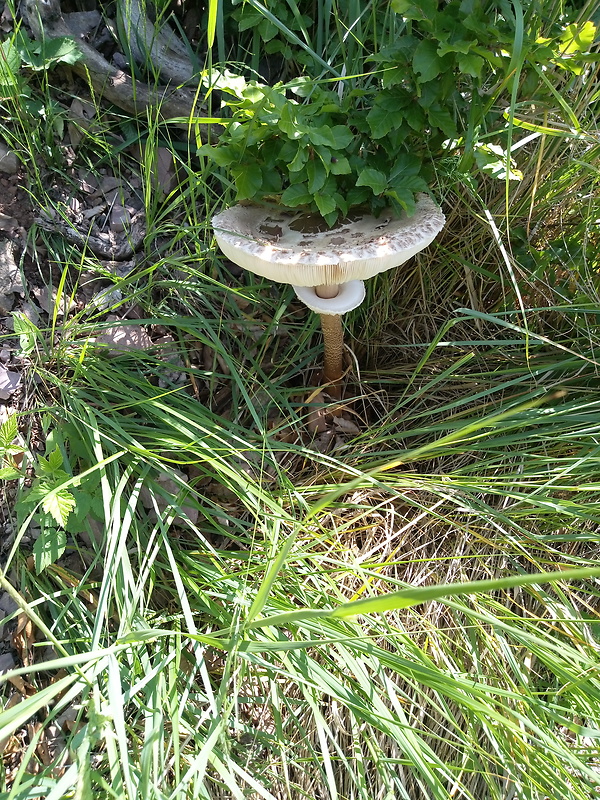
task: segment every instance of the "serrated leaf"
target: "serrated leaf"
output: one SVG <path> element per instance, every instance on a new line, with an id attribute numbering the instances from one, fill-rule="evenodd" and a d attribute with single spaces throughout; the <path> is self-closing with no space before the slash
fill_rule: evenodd
<path id="1" fill-rule="evenodd" d="M 336 204 L 335 200 L 332 196 L 325 194 L 318 194 L 314 196 L 314 200 L 319 210 L 320 214 L 324 217 L 336 211 Z"/>
<path id="2" fill-rule="evenodd" d="M 65 489 L 58 489 L 50 492 L 44 499 L 42 503 L 43 511 L 51 516 L 59 526 L 65 527 L 69 516 L 75 507 L 76 503 L 75 499 L 71 492 Z"/>
<path id="3" fill-rule="evenodd" d="M 33 551 L 35 568 L 37 575 L 60 558 L 66 549 L 66 535 L 64 531 L 51 528 L 45 528 L 33 545 Z"/>
<path id="4" fill-rule="evenodd" d="M 16 469 L 10 466 L 0 468 L 0 480 L 12 480 L 20 477 L 21 473 Z"/>
<path id="5" fill-rule="evenodd" d="M 63 457 L 58 447 L 56 447 L 48 456 L 48 464 L 51 472 L 54 473 L 58 470 L 62 468 L 63 462 Z"/>
<path id="6" fill-rule="evenodd" d="M 370 188 L 376 196 L 384 192 L 388 182 L 386 176 L 381 171 L 367 167 L 361 171 L 356 182 L 356 186 L 366 186 Z"/>
<path id="7" fill-rule="evenodd" d="M 306 170 L 308 179 L 308 189 L 309 193 L 314 194 L 320 191 L 325 183 L 327 177 L 327 173 L 321 159 L 314 159 L 309 160 L 306 166 Z"/>
<path id="8" fill-rule="evenodd" d="M 0 448 L 5 450 L 11 446 L 18 433 L 18 424 L 16 415 L 12 414 L 4 421 L 0 427 Z"/>
<path id="9" fill-rule="evenodd" d="M 288 207 L 296 207 L 302 205 L 308 205 L 313 201 L 313 196 L 308 191 L 306 184 L 302 183 L 298 183 L 290 186 L 284 191 L 281 197 L 281 202 Z"/>
<path id="10" fill-rule="evenodd" d="M 232 169 L 232 174 L 234 178 L 236 187 L 238 201 L 248 199 L 254 198 L 260 190 L 262 186 L 262 168 L 257 164 L 252 164 L 245 166 Z"/>
<path id="11" fill-rule="evenodd" d="M 71 37 L 58 37 L 53 39 L 47 38 L 43 38 L 40 53 L 42 61 L 42 67 L 46 67 L 53 63 L 57 63 L 74 64 L 82 58 L 82 54 L 75 40 Z"/>
<path id="12" fill-rule="evenodd" d="M 437 52 L 437 44 L 430 40 L 424 39 L 416 47 L 413 57 L 413 68 L 415 72 L 419 74 L 418 82 L 424 83 L 433 80 L 441 73 L 443 66 L 443 62 Z"/>

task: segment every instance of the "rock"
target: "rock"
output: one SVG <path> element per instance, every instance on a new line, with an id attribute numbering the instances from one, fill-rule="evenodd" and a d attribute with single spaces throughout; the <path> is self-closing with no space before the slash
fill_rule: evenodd
<path id="1" fill-rule="evenodd" d="M 4 675 L 5 673 L 15 668 L 16 664 L 15 658 L 12 653 L 8 652 L 0 655 L 0 675 Z"/>
<path id="2" fill-rule="evenodd" d="M 4 144 L 0 143 L 0 172 L 12 175 L 18 172 L 19 168 L 19 161 L 15 153 L 7 148 Z"/>
<path id="3" fill-rule="evenodd" d="M 116 233 L 122 232 L 131 224 L 131 214 L 127 209 L 119 205 L 114 205 L 110 214 L 110 226 L 112 231 Z"/>
<path id="4" fill-rule="evenodd" d="M 10 231 L 18 227 L 18 221 L 14 218 L 6 215 L 0 212 L 0 230 L 5 231 Z"/>
<path id="5" fill-rule="evenodd" d="M 8 400 L 15 393 L 21 381 L 21 374 L 7 370 L 4 366 L 0 366 L 0 400 Z"/>
<path id="6" fill-rule="evenodd" d="M 13 295 L 16 294 L 24 295 L 25 293 L 20 271 L 14 259 L 13 248 L 11 242 L 6 239 L 0 242 L 0 314 L 8 314 L 12 308 L 14 301 Z"/>

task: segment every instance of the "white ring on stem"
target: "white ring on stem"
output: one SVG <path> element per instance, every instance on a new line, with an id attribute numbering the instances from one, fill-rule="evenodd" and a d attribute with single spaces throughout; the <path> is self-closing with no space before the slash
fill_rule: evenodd
<path id="1" fill-rule="evenodd" d="M 340 315 L 348 312 L 358 307 L 363 301 L 365 297 L 365 289 L 364 282 L 360 280 L 353 280 L 348 282 L 340 284 L 338 294 L 332 298 L 321 298 L 316 293 L 315 287 L 293 286 L 297 296 L 311 310 L 322 315 Z"/>

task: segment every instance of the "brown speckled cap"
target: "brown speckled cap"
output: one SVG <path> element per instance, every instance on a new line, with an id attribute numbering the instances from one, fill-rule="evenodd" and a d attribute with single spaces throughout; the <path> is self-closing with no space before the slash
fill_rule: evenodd
<path id="1" fill-rule="evenodd" d="M 331 228 L 321 229 L 313 224 L 314 220 L 302 212 L 248 205 L 236 205 L 222 212 L 211 220 L 219 247 L 230 260 L 249 271 L 275 281 L 302 286 L 315 286 L 340 284 L 353 280 L 362 280 L 399 265 L 430 244 L 443 227 L 445 219 L 439 207 L 426 195 L 418 195 L 415 213 L 410 217 L 403 215 L 397 218 L 385 212 L 378 218 L 365 214 L 360 215 L 351 221 L 345 220 Z"/>

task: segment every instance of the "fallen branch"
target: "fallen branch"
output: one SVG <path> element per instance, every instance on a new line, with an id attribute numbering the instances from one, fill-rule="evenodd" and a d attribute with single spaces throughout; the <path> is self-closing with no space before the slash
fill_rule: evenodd
<path id="1" fill-rule="evenodd" d="M 108 62 L 99 52 L 85 41 L 78 33 L 71 29 L 62 14 L 59 0 L 25 0 L 23 13 L 37 40 L 71 37 L 75 39 L 83 57 L 72 66 L 74 72 L 90 83 L 95 93 L 133 116 L 143 113 L 149 108 L 156 108 L 164 120 L 176 120 L 175 124 L 186 129 L 192 126 L 203 141 L 207 142 L 220 132 L 220 126 L 201 121 L 205 118 L 199 103 L 199 95 L 193 90 L 185 88 L 154 87 L 137 80 Z"/>

